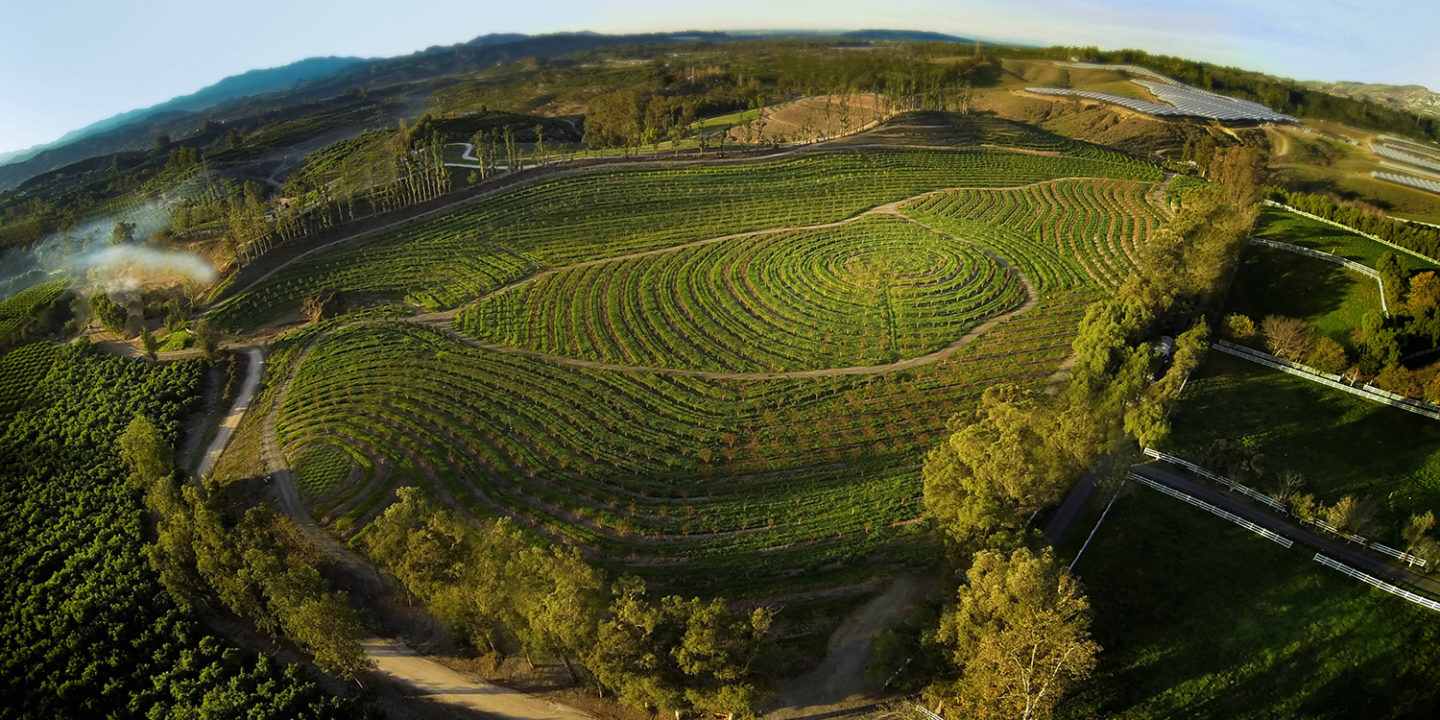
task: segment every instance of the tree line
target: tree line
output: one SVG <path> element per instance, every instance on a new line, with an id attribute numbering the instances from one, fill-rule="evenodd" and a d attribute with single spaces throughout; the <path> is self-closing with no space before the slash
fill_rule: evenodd
<path id="1" fill-rule="evenodd" d="M 1028 524 L 1040 510 L 1057 504 L 1082 473 L 1091 472 L 1103 487 L 1117 488 L 1142 447 L 1158 444 L 1169 432 L 1168 415 L 1184 383 L 1208 350 L 1210 325 L 1258 212 L 1260 155 L 1254 148 L 1217 149 L 1205 174 L 1214 181 L 1188 198 L 1179 215 L 1138 252 L 1137 266 L 1114 296 L 1089 305 L 1072 346 L 1074 363 L 1065 391 L 1054 397 L 1012 385 L 987 388 L 975 409 L 951 420 L 952 433 L 927 455 L 923 469 L 925 514 L 944 535 L 964 578 L 926 639 L 938 678 L 926 688 L 926 697 L 953 718 L 1045 718 L 1094 670 L 1100 648 L 1090 635 L 1090 606 L 1078 581 L 1037 541 Z M 1177 335 L 1170 357 L 1156 352 L 1156 337 Z"/>
<path id="2" fill-rule="evenodd" d="M 1268 194 L 1270 199 L 1296 208 L 1303 211 L 1373 235 L 1431 258 L 1440 258 L 1440 228 L 1414 223 L 1407 223 L 1391 218 L 1378 209 L 1364 204 L 1338 202 L 1329 195 L 1288 191 L 1281 189 L 1271 189 Z"/>
<path id="3" fill-rule="evenodd" d="M 432 502 L 416 487 L 399 488 L 396 501 L 372 523 L 363 539 L 371 558 L 392 574 L 441 621 L 495 661 L 517 652 L 533 665 L 536 658 L 558 660 L 573 681 L 586 683 L 601 695 L 611 694 L 629 706 L 676 715 L 695 712 L 752 717 L 759 695 L 755 664 L 768 647 L 773 613 L 765 607 L 742 613 L 719 598 L 706 601 L 672 595 L 656 596 L 639 577 L 626 576 L 610 580 L 568 544 L 536 545 L 507 518 L 475 524 Z"/>

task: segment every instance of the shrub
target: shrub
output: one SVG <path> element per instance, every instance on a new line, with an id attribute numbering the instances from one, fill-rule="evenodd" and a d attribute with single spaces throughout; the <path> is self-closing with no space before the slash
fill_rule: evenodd
<path id="1" fill-rule="evenodd" d="M 1226 339 L 1237 340 L 1247 339 L 1254 336 L 1256 332 L 1256 326 L 1254 321 L 1246 315 L 1238 313 L 1231 313 L 1224 318 L 1223 333 Z"/>
<path id="2" fill-rule="evenodd" d="M 1316 339 L 1312 348 L 1305 358 L 1305 363 L 1323 372 L 1334 374 L 1339 374 L 1349 367 L 1349 358 L 1343 346 L 1331 338 L 1322 336 Z"/>

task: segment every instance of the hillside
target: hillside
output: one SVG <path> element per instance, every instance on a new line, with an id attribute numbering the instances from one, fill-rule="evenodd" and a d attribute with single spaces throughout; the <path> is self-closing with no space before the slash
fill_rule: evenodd
<path id="1" fill-rule="evenodd" d="M 1365 83 L 1344 81 L 1340 82 L 1313 81 L 1304 83 L 1307 87 L 1334 95 L 1367 101 L 1404 111 L 1430 117 L 1440 118 L 1440 94 L 1420 85 L 1396 85 Z"/>
<path id="2" fill-rule="evenodd" d="M 123 112 L 67 133 L 56 141 L 7 154 L 4 165 L 0 167 L 0 188 L 10 187 L 33 176 L 89 157 L 145 147 L 161 134 L 173 135 L 186 134 L 204 121 L 201 112 L 227 102 L 262 94 L 289 90 L 302 83 L 329 76 L 366 61 L 359 58 L 343 57 L 315 57 L 273 68 L 252 70 L 225 78 L 196 92 L 147 107 Z"/>

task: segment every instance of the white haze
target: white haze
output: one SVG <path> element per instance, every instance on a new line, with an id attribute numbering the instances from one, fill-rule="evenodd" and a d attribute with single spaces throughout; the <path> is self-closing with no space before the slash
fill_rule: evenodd
<path id="1" fill-rule="evenodd" d="M 151 200 L 122 211 L 89 219 L 66 231 L 54 233 L 28 248 L 11 250 L 0 254 L 0 300 L 39 283 L 58 277 L 65 277 L 73 289 L 87 294 L 98 291 L 114 294 L 169 287 L 192 283 L 204 284 L 214 281 L 215 271 L 206 260 L 197 255 L 139 244 L 169 225 L 171 200 Z M 111 236 L 117 222 L 134 223 L 134 244 L 112 245 Z"/>

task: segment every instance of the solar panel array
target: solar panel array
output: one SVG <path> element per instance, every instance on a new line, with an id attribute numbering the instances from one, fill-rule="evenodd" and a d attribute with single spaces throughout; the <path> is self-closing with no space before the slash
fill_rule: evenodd
<path id="1" fill-rule="evenodd" d="M 1164 117 L 1194 117 L 1223 121 L 1249 121 L 1291 123 L 1296 122 L 1295 118 L 1272 110 L 1258 103 L 1236 99 L 1176 83 L 1166 83 L 1144 80 L 1131 80 L 1146 88 L 1164 103 L 1158 103 L 1106 93 L 1065 88 L 1031 87 L 1027 91 L 1044 95 L 1078 97 L 1114 104 L 1146 114 Z"/>
<path id="2" fill-rule="evenodd" d="M 1440 181 L 1433 180 L 1407 175 L 1378 171 L 1373 171 L 1372 176 L 1376 178 L 1440 194 Z"/>
<path id="3" fill-rule="evenodd" d="M 1163 83 L 1146 80 L 1133 80 L 1138 84 L 1146 88 L 1159 99 L 1186 113 L 1219 120 L 1255 120 L 1269 122 L 1295 122 L 1295 118 L 1275 111 L 1259 103 L 1233 98 L 1177 83 Z"/>
<path id="4" fill-rule="evenodd" d="M 1371 149 L 1378 155 L 1414 166 L 1440 172 L 1440 161 L 1422 155 L 1410 153 L 1389 145 L 1381 144 L 1374 144 Z"/>

